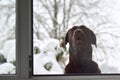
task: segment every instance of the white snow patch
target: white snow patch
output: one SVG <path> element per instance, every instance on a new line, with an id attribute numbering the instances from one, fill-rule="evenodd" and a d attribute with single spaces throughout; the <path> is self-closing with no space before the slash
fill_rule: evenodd
<path id="1" fill-rule="evenodd" d="M 46 39 L 48 40 L 41 41 L 39 42 L 38 40 L 38 43 L 42 43 L 40 47 L 41 52 L 38 54 L 34 54 L 34 68 L 33 68 L 35 76 L 36 75 L 41 74 L 41 75 L 48 74 L 63 74 L 63 69 L 59 66 L 61 65 L 57 62 L 56 58 L 56 54 L 57 55 L 60 49 L 60 45 L 58 40 L 54 39 Z M 52 68 L 49 70 L 45 69 L 45 67 L 44 67 L 46 63 L 50 63 L 48 62 L 52 63 Z M 35 42 L 35 46 L 38 46 L 40 45 L 37 45 Z"/>
<path id="2" fill-rule="evenodd" d="M 16 53 L 15 49 L 16 47 L 15 43 L 15 39 L 13 40 L 9 40 L 5 42 L 4 47 L 2 53 L 7 60 L 7 62 L 12 62 L 16 60 Z"/>
<path id="3" fill-rule="evenodd" d="M 47 56 L 43 54 L 37 54 L 35 55 L 34 56 L 34 68 L 33 68 L 35 76 L 36 75 L 43 74 L 47 75 L 48 74 L 62 74 L 63 73 L 62 69 L 58 63 L 55 59 L 54 57 Z M 49 71 L 45 69 L 44 65 L 47 63 L 50 62 L 53 64 L 51 70 Z"/>
<path id="4" fill-rule="evenodd" d="M 0 64 L 0 74 L 15 74 L 15 66 L 13 64 L 9 63 L 3 63 L 5 64 Z"/>

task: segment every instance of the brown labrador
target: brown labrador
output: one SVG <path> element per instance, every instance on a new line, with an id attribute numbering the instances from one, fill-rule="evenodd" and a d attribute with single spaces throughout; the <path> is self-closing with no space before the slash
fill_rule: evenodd
<path id="1" fill-rule="evenodd" d="M 70 46 L 69 47 L 69 54 L 70 52 L 69 62 L 67 66 L 65 68 L 65 74 L 72 73 L 91 73 L 100 74 L 101 72 L 99 68 L 97 63 L 92 60 L 92 48 L 91 44 L 94 44 L 97 48 L 96 43 L 96 37 L 94 33 L 89 29 L 86 26 L 82 25 L 80 26 L 75 26 L 68 30 L 67 34 L 66 34 L 64 42 L 63 42 L 62 46 L 65 47 L 65 46 L 68 42 Z"/>

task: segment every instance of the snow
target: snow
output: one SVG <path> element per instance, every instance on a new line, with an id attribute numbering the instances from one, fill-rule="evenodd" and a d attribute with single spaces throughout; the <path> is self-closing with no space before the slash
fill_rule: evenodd
<path id="1" fill-rule="evenodd" d="M 1 6 L 0 11 L 0 18 L 1 16 L 0 21 L 0 54 L 2 57 L 0 63 L 0 74 L 15 74 L 16 72 L 16 68 L 14 64 L 16 60 L 16 54 L 15 52 L 16 48 L 15 44 L 16 46 L 15 33 L 14 35 L 15 31 L 15 8 L 13 7 L 15 7 L 14 3 L 15 5 L 15 0 L 9 0 L 11 1 L 6 0 L 8 1 L 1 0 L 0 3 L 0 8 Z M 9 6 L 9 10 L 8 8 L 7 6 Z"/>
<path id="2" fill-rule="evenodd" d="M 102 63 L 102 66 L 101 64 L 100 68 L 102 71 L 102 73 L 111 74 L 120 74 L 120 68 L 118 66 L 120 65 L 120 61 L 114 58 L 109 56 L 108 60 Z"/>
<path id="3" fill-rule="evenodd" d="M 9 63 L 3 63 L 5 64 L 1 64 L 0 67 L 0 74 L 15 74 L 15 66 L 13 64 Z"/>
<path id="4" fill-rule="evenodd" d="M 44 45 L 41 49 L 41 53 L 37 54 L 34 54 L 34 68 L 33 68 L 35 76 L 36 75 L 46 75 L 50 74 L 48 75 L 55 74 L 63 74 L 64 72 L 64 70 L 56 60 L 56 55 L 58 51 L 55 50 L 56 45 L 57 46 L 60 47 L 59 45 L 59 41 L 56 39 L 48 39 L 44 41 L 42 41 L 42 42 L 46 43 L 42 45 Z M 105 57 L 106 56 L 102 54 L 100 55 L 96 55 L 95 50 L 96 48 L 93 46 L 92 46 L 94 50 L 93 51 L 93 60 L 97 62 L 99 66 L 99 67 L 101 70 L 103 74 L 119 74 L 120 72 L 120 68 L 118 66 L 120 65 L 119 58 L 120 57 L 116 58 L 117 56 L 117 55 L 114 57 L 111 55 L 110 54 Z M 51 67 L 50 71 L 46 70 L 44 66 L 46 63 L 50 63 L 48 62 L 52 63 L 52 69 Z M 69 44 L 67 44 L 67 49 L 68 51 Z M 67 59 L 66 62 L 66 64 L 70 61 Z M 99 61 L 96 59 L 102 60 L 103 60 L 104 61 Z M 106 58 L 108 59 L 104 60 L 102 59 Z M 42 46 L 37 46 L 40 47 Z"/>
<path id="5" fill-rule="evenodd" d="M 0 62 L 0 74 L 15 74 L 15 69 L 16 69 L 14 64 L 13 66 L 14 61 L 16 60 L 15 47 L 15 39 L 12 40 L 8 40 L 7 43 L 6 41 L 3 48 L 0 52 L 5 58 L 6 60 L 7 58 L 7 62 L 2 64 Z"/>
<path id="6" fill-rule="evenodd" d="M 41 53 L 37 54 L 34 54 L 34 65 L 33 63 L 34 66 L 33 71 L 34 69 L 34 74 L 38 75 L 36 74 L 43 74 L 41 75 L 46 74 L 63 74 L 63 70 L 60 66 L 60 65 L 56 60 L 56 55 L 57 55 L 59 51 L 58 50 L 60 46 L 59 45 L 59 41 L 55 39 L 48 39 L 44 41 L 40 44 L 43 44 L 43 45 L 41 49 Z M 46 70 L 44 66 L 45 66 L 46 63 L 52 63 L 52 66 L 51 64 L 52 68 L 51 67 L 50 71 Z M 34 46 L 37 45 L 36 43 Z M 42 43 L 46 43 L 44 44 Z"/>
<path id="7" fill-rule="evenodd" d="M 44 75 L 51 74 L 62 74 L 63 72 L 62 68 L 60 66 L 56 60 L 55 60 L 54 56 L 48 57 L 50 56 L 44 55 L 41 54 L 43 53 L 34 55 L 34 66 L 33 71 L 34 69 L 34 74 L 36 75 L 43 74 L 41 75 L 46 74 Z M 51 70 L 49 71 L 44 68 L 44 66 L 47 62 L 48 63 L 51 62 L 53 64 Z M 50 54 L 52 54 L 52 52 L 47 53 Z M 38 62 L 38 60 L 39 60 L 39 61 Z"/>
<path id="8" fill-rule="evenodd" d="M 15 47 L 15 39 L 13 40 L 9 40 L 6 42 L 5 42 L 2 53 L 7 60 L 7 62 L 12 62 L 16 60 Z M 9 54 L 8 52 L 9 50 Z"/>

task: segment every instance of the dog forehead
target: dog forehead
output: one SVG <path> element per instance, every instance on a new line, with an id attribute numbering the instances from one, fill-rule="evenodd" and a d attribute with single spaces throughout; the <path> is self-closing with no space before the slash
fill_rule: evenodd
<path id="1" fill-rule="evenodd" d="M 81 31 L 83 32 L 81 33 L 84 33 L 84 29 L 86 29 L 86 26 L 82 25 L 78 26 L 74 26 L 68 30 L 68 34 L 71 35 L 73 34 L 73 32 L 79 29 Z"/>
<path id="2" fill-rule="evenodd" d="M 73 26 L 72 28 L 73 30 L 78 29 L 80 29 L 80 26 Z"/>
<path id="3" fill-rule="evenodd" d="M 82 25 L 78 26 L 74 26 L 71 28 L 72 30 L 81 29 L 82 30 L 86 28 L 86 26 Z"/>
<path id="4" fill-rule="evenodd" d="M 70 30 L 74 32 L 73 33 L 77 31 L 79 31 L 84 34 L 84 32 L 81 26 L 75 26 Z"/>

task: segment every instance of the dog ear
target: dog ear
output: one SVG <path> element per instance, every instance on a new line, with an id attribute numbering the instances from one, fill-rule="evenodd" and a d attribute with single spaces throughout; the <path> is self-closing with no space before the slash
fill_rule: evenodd
<path id="1" fill-rule="evenodd" d="M 61 44 L 61 45 L 64 49 L 67 43 L 68 41 L 69 43 L 69 39 L 68 35 L 70 30 L 66 33 L 66 35 L 62 43 Z"/>
<path id="2" fill-rule="evenodd" d="M 96 41 L 96 36 L 93 31 L 87 28 L 87 27 L 83 25 L 79 27 L 81 27 L 81 28 L 84 32 L 87 37 L 88 42 L 91 44 L 94 44 L 97 48 Z"/>

